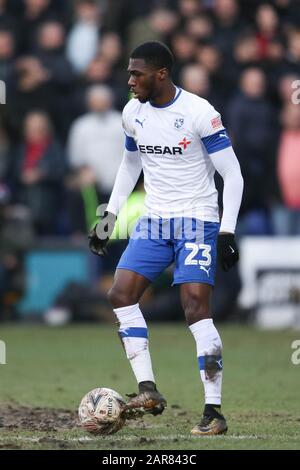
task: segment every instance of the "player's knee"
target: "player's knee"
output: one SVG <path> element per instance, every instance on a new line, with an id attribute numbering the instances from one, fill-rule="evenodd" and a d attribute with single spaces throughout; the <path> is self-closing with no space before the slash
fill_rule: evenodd
<path id="1" fill-rule="evenodd" d="M 122 304 L 124 300 L 123 297 L 124 297 L 122 291 L 121 291 L 113 286 L 108 292 L 107 295 L 108 300 L 112 306 L 114 308 L 123 307 L 121 306 L 126 306 L 125 304 L 123 305 Z"/>
<path id="2" fill-rule="evenodd" d="M 186 318 L 189 325 L 203 319 L 210 318 L 210 313 L 209 304 L 206 300 L 199 296 L 193 293 L 192 292 L 188 299 L 185 303 L 184 308 Z"/>
<path id="3" fill-rule="evenodd" d="M 134 300 L 130 298 L 130 295 L 125 291 L 114 286 L 108 291 L 107 296 L 108 300 L 114 309 L 115 308 L 119 308 L 135 304 Z"/>

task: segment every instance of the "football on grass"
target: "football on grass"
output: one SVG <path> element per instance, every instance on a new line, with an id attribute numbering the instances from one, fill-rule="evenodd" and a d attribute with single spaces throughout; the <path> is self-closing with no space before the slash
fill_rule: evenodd
<path id="1" fill-rule="evenodd" d="M 123 427 L 125 420 L 121 415 L 124 404 L 125 406 L 125 401 L 119 393 L 109 388 L 96 388 L 88 392 L 82 399 L 78 410 L 80 425 L 87 431 L 94 434 L 101 434 L 106 435 L 115 433 Z"/>

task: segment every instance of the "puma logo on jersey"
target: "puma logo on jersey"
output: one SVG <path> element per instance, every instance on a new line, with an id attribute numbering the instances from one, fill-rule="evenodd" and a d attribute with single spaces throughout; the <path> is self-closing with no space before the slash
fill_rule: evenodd
<path id="1" fill-rule="evenodd" d="M 135 121 L 136 122 L 140 124 L 143 129 L 143 124 L 146 119 L 145 117 L 142 122 L 141 120 L 140 122 L 140 120 L 136 118 Z"/>
<path id="2" fill-rule="evenodd" d="M 224 133 L 219 133 L 219 137 L 223 137 L 228 138 L 227 134 L 225 133 L 227 132 L 222 132 Z"/>
<path id="3" fill-rule="evenodd" d="M 171 155 L 182 154 L 182 148 L 180 147 L 158 146 L 160 145 L 155 146 L 149 145 L 138 145 L 140 153 L 145 154 L 154 154 L 163 155 L 167 154 Z"/>
<path id="4" fill-rule="evenodd" d="M 205 267 L 201 265 L 200 268 L 201 270 L 205 271 L 208 277 L 209 277 L 209 272 L 211 268 L 205 268 Z"/>

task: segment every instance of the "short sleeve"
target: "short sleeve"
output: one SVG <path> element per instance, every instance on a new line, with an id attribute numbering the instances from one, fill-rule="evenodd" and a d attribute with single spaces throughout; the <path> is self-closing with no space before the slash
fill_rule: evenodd
<path id="1" fill-rule="evenodd" d="M 128 114 L 128 109 L 129 108 L 125 107 L 122 114 L 122 124 L 125 134 L 129 137 L 134 137 L 134 132 L 131 125 L 130 124 L 130 118 Z"/>
<path id="2" fill-rule="evenodd" d="M 125 136 L 125 146 L 126 150 L 131 151 L 138 151 L 136 143 L 134 139 L 134 131 L 130 125 L 130 120 L 128 115 L 128 111 L 126 108 L 123 110 L 122 119 L 122 125 L 124 130 Z"/>
<path id="3" fill-rule="evenodd" d="M 206 105 L 205 110 L 195 121 L 195 129 L 208 153 L 211 154 L 219 151 L 229 147 L 232 145 L 230 139 L 227 134 L 226 130 L 223 125 L 220 113 L 217 112 L 214 107 L 207 102 Z"/>

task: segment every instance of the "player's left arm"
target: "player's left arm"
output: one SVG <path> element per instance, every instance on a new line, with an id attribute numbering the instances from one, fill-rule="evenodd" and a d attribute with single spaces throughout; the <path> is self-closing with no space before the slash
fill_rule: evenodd
<path id="1" fill-rule="evenodd" d="M 223 269 L 227 271 L 238 261 L 239 257 L 238 248 L 235 242 L 234 234 L 238 215 L 241 203 L 243 191 L 243 179 L 239 163 L 231 144 L 231 142 L 222 124 L 220 116 L 211 106 L 208 116 L 202 124 L 201 133 L 201 139 L 216 171 L 220 174 L 224 182 L 223 197 L 223 211 L 218 241 L 218 256 Z"/>
<path id="2" fill-rule="evenodd" d="M 239 251 L 234 236 L 235 227 L 241 203 L 244 183 L 239 163 L 231 146 L 211 154 L 210 155 L 211 160 L 216 170 L 220 174 L 224 181 L 223 198 L 223 212 L 218 240 L 218 257 L 221 265 L 224 271 L 228 271 L 239 259 Z"/>
<path id="3" fill-rule="evenodd" d="M 223 211 L 218 239 L 218 254 L 219 260 L 224 271 L 228 271 L 239 259 L 239 252 L 234 237 L 234 233 L 243 192 L 243 180 L 239 163 L 232 146 L 226 148 L 210 154 L 211 160 L 215 168 L 221 176 L 224 182 L 223 197 Z"/>
<path id="4" fill-rule="evenodd" d="M 220 233 L 229 233 L 234 234 L 238 215 L 241 203 L 243 191 L 243 178 L 238 160 L 232 146 L 226 148 L 210 154 L 210 158 L 216 170 L 221 176 L 224 182 L 223 197 L 223 211 L 220 229 Z"/>

